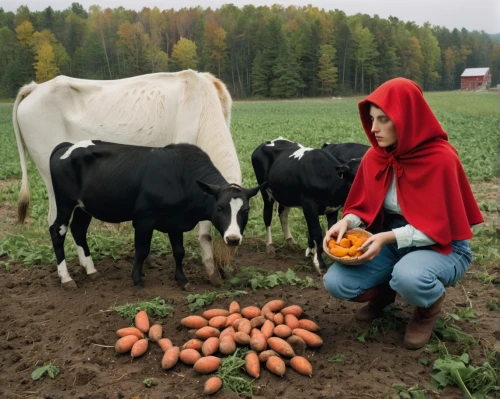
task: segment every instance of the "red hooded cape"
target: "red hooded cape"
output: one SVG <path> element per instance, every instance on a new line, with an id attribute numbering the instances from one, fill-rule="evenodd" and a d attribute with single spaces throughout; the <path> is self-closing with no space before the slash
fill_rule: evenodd
<path id="1" fill-rule="evenodd" d="M 392 178 L 393 170 L 396 174 L 396 185 L 398 202 L 406 220 L 417 229 L 423 232 L 437 242 L 432 248 L 443 254 L 451 253 L 451 241 L 469 239 L 473 236 L 470 226 L 483 222 L 482 216 L 473 195 L 462 165 L 456 151 L 448 141 L 448 137 L 440 125 L 424 98 L 421 89 L 413 81 L 401 78 L 396 78 L 383 84 L 358 105 L 362 124 L 372 146 L 364 156 L 344 207 L 344 215 L 351 213 L 356 215 L 366 222 L 368 228 L 377 229 L 377 225 L 383 216 L 382 206 Z M 390 152 L 379 146 L 371 130 L 370 103 L 376 104 L 394 123 L 397 134 L 397 147 Z"/>

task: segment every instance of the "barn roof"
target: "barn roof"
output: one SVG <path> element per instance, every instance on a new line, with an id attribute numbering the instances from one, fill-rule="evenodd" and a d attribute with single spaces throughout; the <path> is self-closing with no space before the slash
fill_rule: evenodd
<path id="1" fill-rule="evenodd" d="M 484 76 L 489 70 L 489 68 L 466 68 L 462 74 L 461 77 L 467 77 Z"/>

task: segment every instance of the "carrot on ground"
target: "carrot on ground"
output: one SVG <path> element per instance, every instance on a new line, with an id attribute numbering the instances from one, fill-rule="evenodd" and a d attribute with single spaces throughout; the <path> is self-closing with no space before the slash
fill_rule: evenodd
<path id="1" fill-rule="evenodd" d="M 146 334 L 148 333 L 150 326 L 148 315 L 145 311 L 139 311 L 135 316 L 135 326 L 141 331 Z"/>

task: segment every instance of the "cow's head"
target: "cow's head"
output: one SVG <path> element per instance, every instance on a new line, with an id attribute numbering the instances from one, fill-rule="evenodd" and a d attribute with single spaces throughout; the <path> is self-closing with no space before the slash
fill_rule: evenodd
<path id="1" fill-rule="evenodd" d="M 230 246 L 236 246 L 241 244 L 243 232 L 248 221 L 249 207 L 249 199 L 257 194 L 264 184 L 256 187 L 247 189 L 235 184 L 220 185 L 212 185 L 197 181 L 198 184 L 205 194 L 215 197 L 215 206 L 210 220 L 223 237 L 225 243 Z"/>

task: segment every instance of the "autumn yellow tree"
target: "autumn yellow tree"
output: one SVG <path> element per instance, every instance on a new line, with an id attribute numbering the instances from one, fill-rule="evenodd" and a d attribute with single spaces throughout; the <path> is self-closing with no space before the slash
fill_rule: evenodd
<path id="1" fill-rule="evenodd" d="M 55 61 L 55 56 L 54 51 L 50 43 L 45 42 L 38 46 L 38 50 L 35 59 L 37 61 L 34 66 L 36 73 L 36 82 L 41 83 L 47 81 L 53 78 L 59 74 L 59 68 L 57 68 Z"/>
<path id="2" fill-rule="evenodd" d="M 215 22 L 210 22 L 205 25 L 205 48 L 209 51 L 210 67 L 209 69 L 220 77 L 221 71 L 227 62 L 227 47 L 226 38 L 227 34 L 226 31 Z"/>
<path id="3" fill-rule="evenodd" d="M 174 46 L 172 53 L 172 60 L 179 69 L 196 68 L 197 64 L 197 56 L 196 52 L 197 48 L 195 42 L 185 38 L 181 38 Z"/>
<path id="4" fill-rule="evenodd" d="M 17 38 L 22 46 L 27 49 L 31 51 L 33 48 L 35 41 L 34 36 L 33 38 L 34 32 L 33 26 L 30 21 L 25 21 L 18 25 L 15 29 Z"/>
<path id="5" fill-rule="evenodd" d="M 139 22 L 132 24 L 127 21 L 121 24 L 118 30 L 119 39 L 118 44 L 127 52 L 129 57 L 132 61 L 135 68 L 135 73 L 141 73 L 141 63 L 145 58 L 144 54 L 146 53 L 149 46 L 149 36 L 145 31 L 143 25 Z"/>

